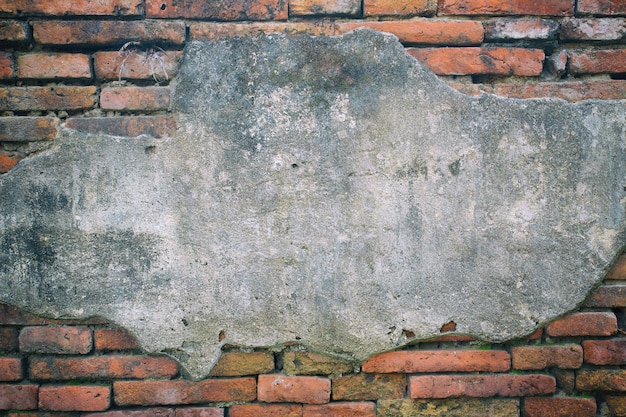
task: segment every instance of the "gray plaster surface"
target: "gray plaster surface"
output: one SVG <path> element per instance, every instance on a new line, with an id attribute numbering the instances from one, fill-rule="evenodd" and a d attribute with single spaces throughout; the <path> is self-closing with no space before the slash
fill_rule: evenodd
<path id="1" fill-rule="evenodd" d="M 297 341 L 315 350 L 361 360 L 409 341 L 438 335 L 442 325 L 454 321 L 458 332 L 489 341 L 502 341 L 528 334 L 544 323 L 575 308 L 601 279 L 625 244 L 626 168 L 625 103 L 590 101 L 572 105 L 558 100 L 513 100 L 486 95 L 470 98 L 452 90 L 407 54 L 394 37 L 359 30 L 341 37 L 290 37 L 274 35 L 188 45 L 171 101 L 179 125 L 174 137 L 115 137 L 64 130 L 47 151 L 25 160 L 0 180 L 0 300 L 42 314 L 57 317 L 103 316 L 132 330 L 147 351 L 168 353 L 178 358 L 193 378 L 208 374 L 225 343 L 267 347 Z"/>

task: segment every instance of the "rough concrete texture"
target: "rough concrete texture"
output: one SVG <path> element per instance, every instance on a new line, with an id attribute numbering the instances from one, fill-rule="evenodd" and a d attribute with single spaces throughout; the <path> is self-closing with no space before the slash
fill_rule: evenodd
<path id="1" fill-rule="evenodd" d="M 457 331 L 495 342 L 530 334 L 537 327 L 575 307 L 600 280 L 625 243 L 626 169 L 625 102 L 586 102 L 574 105 L 556 100 L 512 100 L 486 95 L 470 98 L 450 89 L 408 55 L 394 37 L 364 30 L 337 37 L 291 37 L 273 35 L 188 45 L 172 99 L 179 128 L 172 138 L 90 136 L 65 129 L 49 150 L 24 161 L 0 179 L 0 299 L 37 313 L 65 317 L 104 316 L 132 330 L 147 351 L 165 351 L 179 359 L 193 378 L 209 373 L 224 343 L 263 346 L 299 341 L 312 349 L 359 360 L 406 343 L 408 333 L 420 339 L 437 335 L 442 325 L 454 321 Z"/>

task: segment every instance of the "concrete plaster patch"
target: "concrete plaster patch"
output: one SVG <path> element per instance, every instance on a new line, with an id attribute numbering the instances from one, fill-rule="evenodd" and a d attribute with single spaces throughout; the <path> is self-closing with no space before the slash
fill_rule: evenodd
<path id="1" fill-rule="evenodd" d="M 171 107 L 179 125 L 175 136 L 126 138 L 64 130 L 48 150 L 24 161 L 0 179 L 0 300 L 40 314 L 63 318 L 101 315 L 130 329 L 149 352 L 166 352 L 180 360 L 192 378 L 207 376 L 225 343 L 267 347 L 297 341 L 315 350 L 362 360 L 375 353 L 404 345 L 412 333 L 417 340 L 438 335 L 442 325 L 454 321 L 458 332 L 489 341 L 502 341 L 529 334 L 542 324 L 576 307 L 601 279 L 626 242 L 626 175 L 625 102 L 590 101 L 572 105 L 558 100 L 514 100 L 485 95 L 470 98 L 452 90 L 404 52 L 396 38 L 363 29 L 337 38 L 273 35 L 189 44 L 175 85 Z"/>

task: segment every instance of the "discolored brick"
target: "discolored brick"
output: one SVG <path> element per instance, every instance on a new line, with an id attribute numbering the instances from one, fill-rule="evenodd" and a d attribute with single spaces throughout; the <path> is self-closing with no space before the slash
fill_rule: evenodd
<path id="1" fill-rule="evenodd" d="M 11 357 L 0 357 L 0 381 L 20 381 L 23 377 L 23 373 L 22 362 L 21 358 Z"/>
<path id="2" fill-rule="evenodd" d="M 626 18 L 566 18 L 561 23 L 560 37 L 562 40 L 575 41 L 617 41 L 626 38 Z"/>
<path id="3" fill-rule="evenodd" d="M 66 122 L 66 127 L 72 129 L 87 133 L 100 134 L 106 134 L 116 136 L 136 137 L 142 135 L 148 135 L 154 137 L 170 136 L 176 131 L 176 122 L 174 118 L 170 116 L 134 116 L 132 117 L 79 117 L 69 118 Z"/>
<path id="4" fill-rule="evenodd" d="M 402 398 L 406 390 L 406 376 L 402 374 L 369 374 L 362 373 L 355 375 L 351 375 L 332 379 L 332 396 L 333 400 L 372 400 L 398 398 Z"/>
<path id="5" fill-rule="evenodd" d="M 583 350 L 580 345 L 558 345 L 554 346 L 532 346 L 514 347 L 511 351 L 512 363 L 513 369 L 524 370 L 539 370 L 551 367 L 556 367 L 562 369 L 577 369 L 582 365 L 583 359 Z"/>
<path id="6" fill-rule="evenodd" d="M 15 64 L 12 53 L 0 52 L 0 79 L 10 79 L 15 77 L 15 72 L 14 68 Z"/>
<path id="7" fill-rule="evenodd" d="M 190 38 L 193 40 L 212 40 L 225 39 L 238 36 L 245 37 L 250 37 L 257 36 L 261 34 L 282 33 L 290 35 L 301 34 L 306 34 L 315 36 L 324 35 L 334 35 L 334 24 L 325 20 L 320 21 L 280 22 L 258 22 L 236 23 L 224 22 L 226 23 L 206 22 L 191 22 L 189 25 Z"/>
<path id="8" fill-rule="evenodd" d="M 74 326 L 47 326 L 43 327 L 26 327 L 22 329 L 19 335 L 19 341 L 20 351 L 24 352 L 33 353 L 74 354 L 86 354 L 90 352 L 92 347 L 92 333 L 90 329 L 86 327 Z"/>
<path id="9" fill-rule="evenodd" d="M 0 20 L 0 41 L 12 43 L 22 43 L 30 41 L 30 33 L 28 24 L 25 22 L 14 20 Z"/>
<path id="10" fill-rule="evenodd" d="M 0 410 L 33 410 L 37 408 L 38 400 L 38 394 L 39 386 L 31 384 L 0 384 Z"/>
<path id="11" fill-rule="evenodd" d="M 622 73 L 626 72 L 626 49 L 607 49 L 605 50 L 574 50 L 568 51 L 569 63 L 569 69 L 571 74 L 585 74 L 616 73 Z"/>
<path id="12" fill-rule="evenodd" d="M 559 32 L 559 23 L 551 20 L 543 19 L 497 19 L 485 22 L 485 39 L 488 41 L 506 41 L 529 40 L 551 40 L 556 38 Z"/>
<path id="13" fill-rule="evenodd" d="M 264 402 L 291 402 L 307 404 L 323 404 L 330 402 L 331 383 L 329 379 L 325 378 L 309 376 L 258 375 L 258 400 Z"/>
<path id="14" fill-rule="evenodd" d="M 356 16 L 361 14 L 361 0 L 289 0 L 289 16 Z"/>
<path id="15" fill-rule="evenodd" d="M 420 350 L 389 352 L 374 356 L 363 363 L 361 371 L 369 373 L 406 373 L 429 372 L 504 372 L 510 370 L 510 356 L 506 351 L 494 350 L 434 350 L 430 351 Z"/>
<path id="16" fill-rule="evenodd" d="M 417 416 L 440 417 L 520 417 L 520 405 L 518 399 L 488 399 L 463 398 L 459 399 L 408 399 L 382 400 L 377 402 L 377 417 L 413 417 Z"/>
<path id="17" fill-rule="evenodd" d="M 161 51 L 157 50 L 152 53 L 148 53 L 139 50 L 135 52 L 129 51 L 127 54 L 118 52 L 102 51 L 94 53 L 94 66 L 96 77 L 102 80 L 113 80 L 117 79 L 130 80 L 143 80 L 152 79 L 160 82 L 169 80 L 175 76 L 178 71 L 178 67 L 182 57 L 182 51 Z"/>
<path id="18" fill-rule="evenodd" d="M 523 417 L 595 417 L 597 408 L 595 399 L 585 398 L 568 398 L 564 397 L 552 398 L 533 397 L 524 399 L 524 410 Z"/>
<path id="19" fill-rule="evenodd" d="M 117 110 L 126 111 L 141 110 L 145 111 L 158 110 L 165 110 L 169 107 L 170 91 L 170 87 L 136 87 L 106 87 L 101 90 L 100 97 L 100 108 L 107 110 Z"/>
<path id="20" fill-rule="evenodd" d="M 30 53 L 23 55 L 18 55 L 17 60 L 17 77 L 25 79 L 92 79 L 91 61 L 89 55 L 77 53 Z"/>
<path id="21" fill-rule="evenodd" d="M 581 343 L 584 350 L 584 362 L 595 365 L 626 365 L 626 338 L 615 338 L 617 339 L 601 340 L 586 340 Z"/>
<path id="22" fill-rule="evenodd" d="M 209 374 L 211 376 L 236 376 L 255 375 L 270 372 L 274 370 L 274 355 L 270 352 L 226 352 L 221 354 L 220 358 Z"/>
<path id="23" fill-rule="evenodd" d="M 234 405 L 229 408 L 229 417 L 273 417 L 277 416 L 286 417 L 301 417 L 303 406 L 299 404 L 243 404 L 239 405 Z"/>
<path id="24" fill-rule="evenodd" d="M 495 396 L 510 397 L 521 397 L 553 394 L 556 389 L 556 381 L 552 376 L 539 374 L 519 375 L 502 374 L 498 375 L 436 375 L 414 376 L 409 377 L 409 394 L 411 398 L 439 398 L 462 397 L 491 397 Z"/>
<path id="25" fill-rule="evenodd" d="M 231 0 L 215 2 L 210 2 L 198 0 L 146 0 L 146 16 L 150 18 L 186 18 L 228 21 L 245 20 L 286 20 L 288 17 L 288 2 L 283 0 Z"/>
<path id="26" fill-rule="evenodd" d="M 622 0 L 577 0 L 577 11 L 584 14 L 605 15 L 605 16 L 626 14 L 626 3 Z"/>
<path id="27" fill-rule="evenodd" d="M 28 87 L 0 87 L 0 110 L 9 111 L 63 110 L 83 110 L 95 107 L 97 100 L 96 93 L 97 89 L 93 86 L 54 86 L 44 87 L 30 86 Z"/>
<path id="28" fill-rule="evenodd" d="M 335 402 L 330 404 L 320 405 L 305 405 L 303 408 L 303 417 L 350 417 L 354 416 L 365 417 L 376 417 L 375 406 L 374 402 Z"/>
<path id="29" fill-rule="evenodd" d="M 493 93 L 499 95 L 512 98 L 527 98 L 550 97 L 559 98 L 571 102 L 575 102 L 588 99 L 626 99 L 626 81 L 620 80 L 587 80 L 582 81 L 539 82 L 533 83 L 499 83 L 494 85 Z M 593 291 L 585 303 L 586 307 L 612 307 L 614 303 L 626 305 L 626 285 L 623 289 L 603 286 Z"/>
<path id="30" fill-rule="evenodd" d="M 602 369 L 598 370 L 581 370 L 577 372 L 576 379 L 576 389 L 582 391 L 600 391 L 621 392 L 626 391 L 626 370 L 621 369 L 617 370 Z"/>
<path id="31" fill-rule="evenodd" d="M 18 117 L 11 116 L 0 118 L 0 142 L 4 141 L 13 142 L 24 142 L 50 140 L 54 139 L 57 135 L 59 131 L 59 119 L 52 117 Z"/>
<path id="32" fill-rule="evenodd" d="M 517 15 L 567 16 L 573 15 L 574 9 L 574 0 L 556 0 L 540 2 L 533 0 L 439 0 L 438 15 L 483 15 L 487 16 L 492 15 L 496 16 Z"/>
<path id="33" fill-rule="evenodd" d="M 354 369 L 354 365 L 350 363 L 334 357 L 310 352 L 286 352 L 283 356 L 283 371 L 289 375 L 321 375 L 342 374 L 351 373 Z"/>
<path id="34" fill-rule="evenodd" d="M 115 16 L 130 16 L 143 14 L 143 2 L 138 2 L 135 0 L 118 0 L 104 1 L 82 0 L 72 0 L 71 7 L 64 1 L 34 1 L 12 0 L 0 0 L 0 13 L 5 13 L 15 15 L 38 15 L 61 16 L 68 15 L 72 16 L 83 15 L 91 15 L 100 16 L 104 15 Z"/>
<path id="35" fill-rule="evenodd" d="M 111 391 L 109 386 L 42 386 L 39 390 L 39 407 L 42 410 L 59 411 L 102 411 L 108 409 L 111 403 Z"/>
<path id="36" fill-rule="evenodd" d="M 546 328 L 546 333 L 550 336 L 609 336 L 617 332 L 617 319 L 614 313 L 610 312 L 584 312 L 580 313 L 575 313 L 565 316 L 550 323 Z"/>
<path id="37" fill-rule="evenodd" d="M 437 10 L 437 0 L 364 0 L 363 4 L 365 17 L 372 16 L 429 16 L 435 14 Z"/>

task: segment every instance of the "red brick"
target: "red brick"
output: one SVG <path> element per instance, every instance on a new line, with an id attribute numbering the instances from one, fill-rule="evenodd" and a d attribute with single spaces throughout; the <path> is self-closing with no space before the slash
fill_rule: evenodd
<path id="1" fill-rule="evenodd" d="M 13 43 L 17 43 L 28 42 L 30 39 L 29 28 L 27 23 L 19 21 L 13 20 L 2 20 L 0 23 L 0 41 L 8 42 Z"/>
<path id="2" fill-rule="evenodd" d="M 303 406 L 298 404 L 243 404 L 241 405 L 234 405 L 229 408 L 229 417 L 273 417 L 277 416 L 286 417 L 302 417 L 302 410 Z"/>
<path id="3" fill-rule="evenodd" d="M 335 357 L 311 352 L 285 352 L 283 356 L 283 372 L 289 375 L 316 375 L 347 374 L 354 372 L 354 364 Z"/>
<path id="4" fill-rule="evenodd" d="M 100 96 L 100 108 L 107 110 L 142 110 L 146 111 L 155 110 L 165 110 L 169 107 L 170 91 L 170 87 L 106 87 L 102 89 Z"/>
<path id="5" fill-rule="evenodd" d="M 176 123 L 174 118 L 170 116 L 133 116 L 131 117 L 82 117 L 69 118 L 66 122 L 66 127 L 72 129 L 87 133 L 98 134 L 106 134 L 116 136 L 121 136 L 134 137 L 142 135 L 147 135 L 155 137 L 159 137 L 172 135 L 176 129 Z"/>
<path id="6" fill-rule="evenodd" d="M 559 98 L 571 102 L 575 102 L 588 99 L 626 99 L 626 81 L 622 80 L 591 80 L 587 81 L 573 81 L 551 82 L 523 83 L 499 83 L 494 86 L 493 93 L 499 95 L 512 98 L 527 98 L 550 97 Z M 619 293 L 612 293 L 617 299 L 613 298 L 602 301 L 596 297 L 605 297 L 605 291 L 612 292 L 612 290 L 604 290 L 605 287 L 600 287 L 592 293 L 586 303 L 619 302 L 626 302 L 623 297 L 619 298 Z M 604 307 L 599 304 L 595 307 Z M 585 304 L 590 307 L 593 305 Z"/>
<path id="7" fill-rule="evenodd" d="M 169 79 L 175 76 L 178 71 L 178 67 L 182 57 L 182 51 L 168 51 L 162 52 L 158 51 L 154 54 L 148 54 L 144 51 L 129 52 L 127 53 L 101 51 L 94 54 L 94 66 L 97 79 L 103 80 L 126 79 L 136 80 L 155 79 L 162 81 Z"/>
<path id="8" fill-rule="evenodd" d="M 406 390 L 406 379 L 405 375 L 399 374 L 369 374 L 361 373 L 356 375 L 351 375 L 332 379 L 332 396 L 333 400 L 375 400 L 380 399 L 403 398 Z"/>
<path id="9" fill-rule="evenodd" d="M 58 411 L 102 411 L 108 409 L 111 404 L 111 391 L 109 386 L 42 386 L 39 390 L 39 408 L 43 410 Z"/>
<path id="10" fill-rule="evenodd" d="M 521 19 L 517 20 L 505 19 L 498 19 L 485 22 L 485 39 L 489 41 L 504 41 L 527 40 L 550 40 L 556 38 L 559 30 L 559 26 L 558 22 L 544 19 Z"/>
<path id="11" fill-rule="evenodd" d="M 617 319 L 614 313 L 608 312 L 585 312 L 583 313 L 574 313 L 552 322 L 546 328 L 546 333 L 550 336 L 609 336 L 617 332 Z"/>
<path id="12" fill-rule="evenodd" d="M 18 381 L 22 379 L 23 375 L 22 360 L 19 358 L 4 357 L 0 357 L 0 381 Z"/>
<path id="13" fill-rule="evenodd" d="M 355 16 L 361 14 L 361 0 L 289 0 L 289 16 L 331 16 L 335 15 L 344 16 Z"/>
<path id="14" fill-rule="evenodd" d="M 51 117 L 2 117 L 0 120 L 0 142 L 4 141 L 15 142 L 26 142 L 33 141 L 52 140 L 57 136 L 59 129 L 59 119 Z"/>
<path id="15" fill-rule="evenodd" d="M 336 29 L 338 33 L 345 33 L 360 27 L 365 27 L 382 32 L 386 32 L 391 33 L 398 37 L 401 42 L 413 44 L 461 45 L 469 45 L 480 44 L 483 40 L 484 29 L 481 23 L 477 21 L 432 20 L 426 19 L 402 21 L 360 21 L 336 23 Z"/>
<path id="16" fill-rule="evenodd" d="M 189 24 L 190 38 L 193 40 L 214 40 L 225 39 L 238 36 L 243 37 L 253 37 L 261 34 L 282 33 L 291 35 L 298 34 L 306 34 L 315 36 L 324 35 L 334 35 L 334 25 L 326 20 L 321 21 L 281 22 L 226 23 L 206 22 L 192 22 Z"/>
<path id="17" fill-rule="evenodd" d="M 250 353 L 242 352 L 224 352 L 220 357 L 217 363 L 210 372 L 210 376 L 238 376 L 255 375 L 270 372 L 274 370 L 274 357 L 272 353 L 268 352 L 254 352 Z"/>
<path id="18" fill-rule="evenodd" d="M 96 101 L 96 87 L 92 86 L 60 86 L 38 87 L 6 87 L 0 88 L 0 110 L 17 111 L 56 110 L 83 110 L 95 107 Z"/>
<path id="19" fill-rule="evenodd" d="M 18 330 L 13 327 L 0 327 L 0 352 L 14 352 L 18 350 Z"/>
<path id="20" fill-rule="evenodd" d="M 610 416 L 615 417 L 626 417 L 626 396 L 605 396 L 605 400 L 609 410 Z"/>
<path id="21" fill-rule="evenodd" d="M 580 345 L 559 345 L 555 346 L 526 346 L 513 348 L 511 352 L 512 362 L 513 369 L 524 370 L 539 370 L 551 367 L 556 367 L 562 369 L 577 369 L 582 365 L 583 359 L 583 350 Z"/>
<path id="22" fill-rule="evenodd" d="M 363 4 L 365 17 L 372 16 L 429 16 L 435 14 L 437 10 L 437 0 L 364 0 Z"/>
<path id="23" fill-rule="evenodd" d="M 12 53 L 0 52 L 0 79 L 7 79 L 14 78 L 15 74 L 14 67 L 15 65 Z"/>
<path id="24" fill-rule="evenodd" d="M 24 55 L 18 55 L 17 61 L 19 78 L 28 79 L 91 79 L 92 75 L 90 59 L 90 55 L 75 53 L 31 53 Z"/>
<path id="25" fill-rule="evenodd" d="M 216 407 L 185 407 L 183 408 L 177 408 L 175 411 L 175 417 L 224 417 L 224 409 Z"/>
<path id="26" fill-rule="evenodd" d="M 573 14 L 574 10 L 574 0 L 554 0 L 537 2 L 536 0 L 439 0 L 439 4 L 438 15 L 534 15 L 557 16 L 569 16 Z"/>
<path id="27" fill-rule="evenodd" d="M 622 308 L 626 306 L 626 285 L 602 285 L 594 290 L 587 298 L 584 305 L 586 307 Z M 618 98 L 626 99 L 626 82 L 620 82 L 622 95 Z M 615 88 L 619 91 L 621 89 Z"/>
<path id="28" fill-rule="evenodd" d="M 523 417 L 595 417 L 597 408 L 595 399 L 585 398 L 567 398 L 563 397 L 557 398 L 524 398 L 524 412 Z"/>
<path id="29" fill-rule="evenodd" d="M 211 2 L 200 0 L 146 0 L 146 16 L 150 18 L 185 18 L 230 21 L 243 20 L 261 21 L 264 20 L 286 20 L 288 17 L 288 2 L 283 0 L 230 0 Z"/>
<path id="30" fill-rule="evenodd" d="M 429 372 L 504 372 L 510 370 L 510 356 L 506 351 L 494 350 L 441 350 L 435 351 L 414 350 L 410 351 L 401 351 L 384 353 L 373 357 L 363 363 L 361 371 L 369 373 L 406 373 Z"/>
<path id="31" fill-rule="evenodd" d="M 626 3 L 622 0 L 577 0 L 577 10 L 579 13 L 600 15 L 611 15 L 626 14 Z"/>
<path id="32" fill-rule="evenodd" d="M 19 337 L 20 350 L 24 352 L 35 353 L 76 354 L 86 354 L 90 352 L 92 347 L 92 333 L 90 329 L 86 327 L 54 326 L 46 326 L 44 327 L 26 327 L 21 330 Z"/>
<path id="33" fill-rule="evenodd" d="M 351 417 L 355 416 L 366 417 L 376 417 L 375 406 L 374 402 L 338 402 L 324 405 L 305 405 L 303 408 L 303 417 Z"/>
<path id="34" fill-rule="evenodd" d="M 0 384 L 0 410 L 33 410 L 37 408 L 38 385 L 32 385 L 28 384 L 20 385 L 16 385 Z"/>
<path id="35" fill-rule="evenodd" d="M 565 40 L 602 41 L 611 41 L 626 39 L 626 18 L 566 18 L 561 23 L 560 39 Z"/>
<path id="36" fill-rule="evenodd" d="M 74 15 L 105 15 L 122 16 L 141 15 L 143 11 L 143 3 L 135 0 L 122 0 L 100 1 L 87 0 L 57 1 L 35 1 L 13 0 L 0 0 L 0 13 L 6 13 L 16 15 L 49 15 L 53 16 Z"/>
<path id="37" fill-rule="evenodd" d="M 409 377 L 409 393 L 411 398 L 439 398 L 462 397 L 491 397 L 495 396 L 514 397 L 545 395 L 553 394 L 556 389 L 556 381 L 552 376 L 535 374 L 529 375 L 521 375 L 501 374 L 499 375 L 439 375 L 413 376 Z"/>
<path id="38" fill-rule="evenodd" d="M 140 349 L 140 346 L 134 336 L 124 329 L 118 328 L 108 328 L 104 329 L 100 329 L 94 330 L 94 346 L 96 350 L 111 351 L 136 350 Z"/>
<path id="39" fill-rule="evenodd" d="M 292 402 L 308 404 L 323 404 L 330 402 L 331 383 L 329 379 L 325 378 L 309 376 L 258 375 L 258 400 L 264 402 Z"/>
<path id="40" fill-rule="evenodd" d="M 497 75 L 538 76 L 542 73 L 544 56 L 543 50 L 533 49 L 494 47 L 448 47 L 444 48 L 407 48 L 406 51 L 424 64 L 437 74 L 444 75 L 474 75 L 478 74 L 489 75 Z"/>
<path id="41" fill-rule="evenodd" d="M 120 406 L 133 405 L 164 405 L 191 404 L 211 402 L 252 401 L 256 399 L 256 383 L 255 378 L 222 379 L 209 379 L 197 382 L 179 380 L 175 381 L 116 381 L 113 386 L 115 403 Z"/>
<path id="42" fill-rule="evenodd" d="M 626 338 L 615 338 L 617 339 L 603 340 L 586 340 L 581 343 L 584 350 L 584 362 L 595 365 L 626 365 Z"/>
<path id="43" fill-rule="evenodd" d="M 11 154 L 6 152 L 0 151 L 0 175 L 8 172 L 15 167 L 21 158 L 19 156 Z"/>
<path id="44" fill-rule="evenodd" d="M 109 411 L 94 413 L 82 414 L 81 417 L 176 417 L 175 410 L 172 408 L 142 408 L 144 409 L 132 410 L 121 410 Z"/>
<path id="45" fill-rule="evenodd" d="M 626 370 L 622 369 L 618 370 L 582 370 L 577 372 L 576 379 L 576 389 L 582 391 L 626 391 Z"/>
<path id="46" fill-rule="evenodd" d="M 175 377 L 178 372 L 177 362 L 170 358 L 162 357 L 134 356 L 103 356 L 79 358 L 34 358 L 30 359 L 29 374 L 31 379 L 38 380 L 83 380 L 132 378 L 137 379 Z"/>
<path id="47" fill-rule="evenodd" d="M 96 20 L 64 21 L 55 20 L 51 21 L 37 21 L 33 23 L 33 35 L 36 42 L 45 45 L 82 45 L 86 44 L 99 45 L 121 45 L 129 41 L 135 41 L 152 44 L 181 44 L 185 43 L 186 29 L 185 23 L 181 21 L 154 21 L 150 20 L 136 21 L 100 21 Z"/>
<path id="48" fill-rule="evenodd" d="M 606 279 L 613 280 L 626 280 L 626 254 L 622 254 L 615 262 L 612 267 L 606 275 Z"/>
<path id="49" fill-rule="evenodd" d="M 569 69 L 571 74 L 587 74 L 610 73 L 622 73 L 626 72 L 626 49 L 610 49 L 608 50 L 602 50 L 568 51 L 569 61 Z"/>

